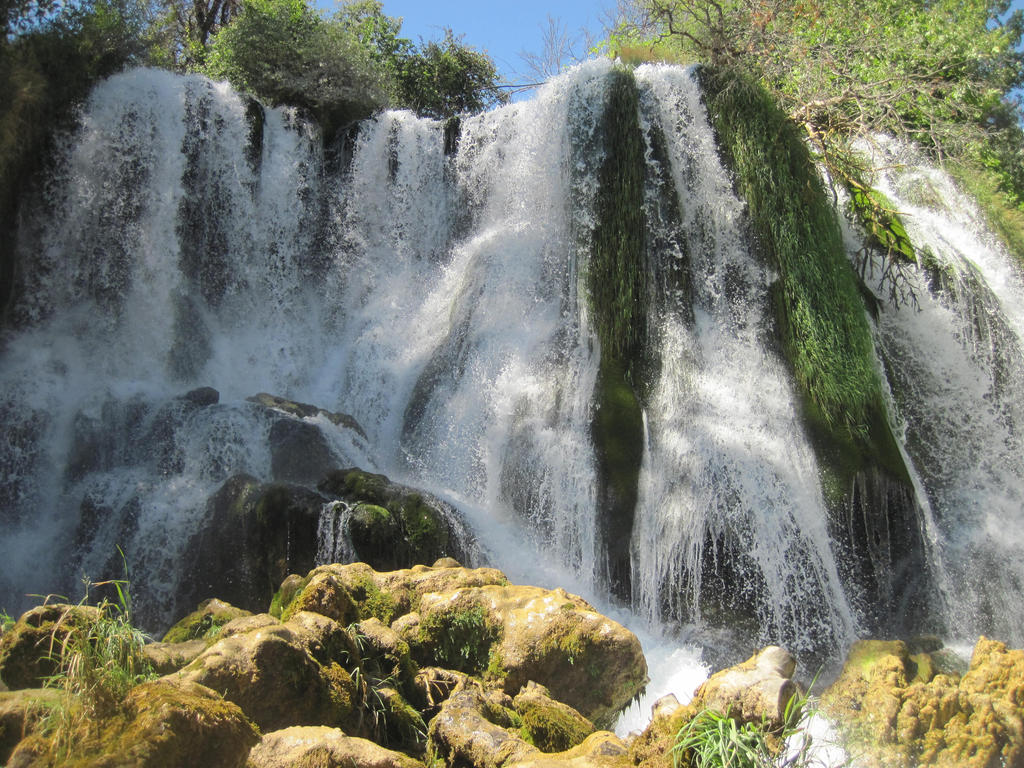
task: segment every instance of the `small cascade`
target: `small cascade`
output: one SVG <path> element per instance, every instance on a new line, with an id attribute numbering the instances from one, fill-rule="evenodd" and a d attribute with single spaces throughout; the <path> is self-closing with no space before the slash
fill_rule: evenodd
<path id="1" fill-rule="evenodd" d="M 911 240 L 923 254 L 912 279 L 919 306 L 881 312 L 878 324 L 879 342 L 905 435 L 906 448 L 920 477 L 923 495 L 934 519 L 935 546 L 944 578 L 949 635 L 972 641 L 978 633 L 991 634 L 1017 644 L 1024 642 L 1019 596 L 1024 583 L 1020 554 L 1024 539 L 1024 470 L 1021 431 L 1024 426 L 1024 277 L 985 229 L 976 206 L 959 191 L 946 174 L 925 164 L 909 149 L 881 139 L 873 150 L 879 153 L 876 164 L 889 169 L 879 178 L 879 187 L 900 212 Z"/>
<path id="2" fill-rule="evenodd" d="M 356 554 L 347 530 L 348 523 L 352 509 L 352 505 L 342 501 L 336 501 L 325 504 L 318 523 L 317 536 L 318 545 L 316 556 L 316 564 L 320 565 L 336 563 L 350 563 L 356 559 Z"/>

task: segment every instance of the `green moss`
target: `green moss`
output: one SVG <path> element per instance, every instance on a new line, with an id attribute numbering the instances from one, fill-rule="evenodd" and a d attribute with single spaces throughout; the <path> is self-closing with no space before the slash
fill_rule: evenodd
<path id="1" fill-rule="evenodd" d="M 483 606 L 476 605 L 464 608 L 441 610 L 430 613 L 421 621 L 419 629 L 419 641 L 432 656 L 433 664 L 479 676 L 492 667 L 491 648 L 500 639 L 501 629 L 489 621 L 488 613 Z"/>
<path id="2" fill-rule="evenodd" d="M 424 501 L 420 494 L 410 494 L 394 504 L 401 519 L 405 536 L 414 552 L 428 554 L 427 560 L 433 555 L 439 556 L 447 549 L 448 541 L 447 531 L 441 523 L 438 512 Z"/>
<path id="3" fill-rule="evenodd" d="M 529 706 L 520 714 L 522 723 L 520 733 L 526 741 L 544 752 L 551 753 L 565 751 L 583 742 L 594 730 L 593 726 L 578 714 L 566 707 L 550 706 Z"/>
<path id="4" fill-rule="evenodd" d="M 998 236 L 1018 265 L 1024 269 L 1024 208 L 1013 204 L 1000 188 L 1000 180 L 998 174 L 991 170 L 972 165 L 951 163 L 948 167 L 958 181 L 976 200 L 989 226 Z"/>
<path id="5" fill-rule="evenodd" d="M 627 379 L 634 384 L 641 380 L 647 320 L 647 300 L 645 263 L 646 219 L 644 211 L 645 155 L 644 139 L 638 122 L 638 96 L 632 72 L 616 69 L 610 73 L 609 95 L 602 122 L 605 158 L 598 173 L 598 189 L 595 201 L 595 227 L 592 234 L 591 257 L 586 267 L 586 281 L 594 323 L 601 343 L 602 356 L 622 361 Z"/>
<path id="6" fill-rule="evenodd" d="M 173 625 L 161 640 L 167 643 L 177 643 L 197 639 L 212 639 L 219 635 L 221 628 L 233 619 L 251 615 L 251 612 L 243 610 L 217 600 L 211 599 L 203 602 L 196 610 Z"/>
<path id="7" fill-rule="evenodd" d="M 826 475 L 826 488 L 845 494 L 854 475 L 874 463 L 898 479 L 909 479 L 889 424 L 880 377 L 875 365 L 873 342 L 855 272 L 847 258 L 835 212 L 797 127 L 781 113 L 764 90 L 739 76 L 702 69 L 701 75 L 710 114 L 725 161 L 732 169 L 738 193 L 747 203 L 752 234 L 759 251 L 779 276 L 771 291 L 777 327 L 803 399 L 807 421 Z"/>
<path id="8" fill-rule="evenodd" d="M 392 595 L 380 589 L 370 576 L 361 575 L 349 584 L 349 591 L 358 608 L 359 619 L 363 620 L 373 617 L 379 619 L 384 625 L 390 625 L 397 610 L 397 602 Z"/>

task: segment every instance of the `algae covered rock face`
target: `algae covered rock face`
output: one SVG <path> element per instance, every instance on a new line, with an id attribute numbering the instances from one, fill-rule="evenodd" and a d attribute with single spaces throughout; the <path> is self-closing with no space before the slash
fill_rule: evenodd
<path id="1" fill-rule="evenodd" d="M 247 768 L 338 768 L 350 768 L 355 765 L 361 768 L 423 768 L 423 764 L 399 752 L 389 750 L 365 739 L 347 736 L 342 730 L 320 726 L 295 726 L 266 734 L 250 753 Z"/>
<path id="2" fill-rule="evenodd" d="M 594 725 L 575 710 L 567 705 L 552 699 L 547 689 L 531 681 L 513 698 L 513 707 L 522 720 L 522 731 L 534 745 L 544 752 L 562 752 L 580 744 L 595 730 Z"/>
<path id="3" fill-rule="evenodd" d="M 840 678 L 822 694 L 822 707 L 842 725 L 853 747 L 863 752 L 862 763 L 880 768 L 912 768 L 918 764 L 946 768 L 982 768 L 1024 765 L 1024 654 L 1023 650 L 1008 650 L 1004 644 L 981 637 L 977 643 L 967 672 L 961 677 L 955 674 L 933 674 L 935 666 L 923 653 L 912 656 L 903 641 L 861 641 L 852 647 Z"/>
<path id="4" fill-rule="evenodd" d="M 56 672 L 56 664 L 52 657 L 52 651 L 59 648 L 69 630 L 94 623 L 100 615 L 98 609 L 88 606 L 77 606 L 62 604 L 51 604 L 36 607 L 24 613 L 12 627 L 0 637 L 0 679 L 11 690 L 40 687 L 45 679 Z"/>
<path id="5" fill-rule="evenodd" d="M 20 743 L 10 758 L 9 768 L 32 768 L 55 765 L 74 766 L 131 766 L 139 768 L 162 768 L 166 766 L 217 766 L 225 768 L 241 768 L 251 747 L 259 740 L 258 733 L 236 705 L 226 701 L 211 690 L 196 684 L 158 680 L 139 685 L 130 692 L 118 715 L 89 725 L 88 729 L 73 741 L 71 755 L 57 759 L 48 752 L 50 745 L 39 736 L 31 736 Z"/>
<path id="6" fill-rule="evenodd" d="M 352 507 L 346 521 L 347 533 L 360 560 L 379 570 L 390 570 L 431 563 L 442 557 L 452 557 L 460 561 L 467 561 L 473 546 L 473 538 L 456 511 L 447 503 L 429 493 L 393 482 L 383 475 L 371 473 L 355 468 L 346 468 L 329 473 L 317 487 L 321 493 L 348 503 Z"/>

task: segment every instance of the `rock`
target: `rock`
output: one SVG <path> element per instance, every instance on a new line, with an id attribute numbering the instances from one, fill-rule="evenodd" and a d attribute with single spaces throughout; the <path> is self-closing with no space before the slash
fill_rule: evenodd
<path id="1" fill-rule="evenodd" d="M 547 689 L 531 681 L 513 698 L 513 707 L 520 716 L 522 723 L 522 731 L 529 741 L 544 752 L 562 752 L 580 744 L 595 731 L 593 724 L 576 711 L 567 705 L 552 699 Z"/>
<path id="2" fill-rule="evenodd" d="M 291 603 L 281 609 L 284 619 L 301 610 L 319 613 L 344 624 L 376 617 L 408 643 L 413 660 L 421 665 L 442 667 L 499 681 L 506 694 L 515 694 L 531 680 L 549 688 L 552 697 L 578 710 L 585 717 L 600 723 L 608 722 L 646 685 L 646 665 L 638 639 L 622 626 L 598 614 L 585 601 L 560 590 L 510 586 L 500 570 L 417 566 L 410 569 L 383 573 L 362 564 L 320 566 L 309 573 Z"/>
<path id="3" fill-rule="evenodd" d="M 486 701 L 481 686 L 475 684 L 453 693 L 442 706 L 440 711 L 431 721 L 429 728 L 428 751 L 443 759 L 450 766 L 472 766 L 476 768 L 502 768 L 522 761 L 532 756 L 543 754 L 538 749 L 502 725 L 494 722 L 496 718 Z"/>
<path id="4" fill-rule="evenodd" d="M 628 748 L 614 733 L 599 730 L 590 736 L 581 744 L 565 752 L 554 754 L 529 755 L 526 759 L 509 765 L 514 765 L 518 768 L 622 768 L 628 764 Z"/>
<path id="5" fill-rule="evenodd" d="M 355 708 L 356 686 L 349 674 L 336 662 L 322 664 L 315 659 L 303 641 L 302 632 L 295 632 L 287 625 L 281 624 L 230 636 L 216 642 L 171 679 L 204 685 L 221 693 L 227 700 L 236 703 L 246 715 L 265 732 L 294 725 L 342 725 Z"/>
<path id="6" fill-rule="evenodd" d="M 461 562 L 470 562 L 475 548 L 475 541 L 459 515 L 451 505 L 426 492 L 390 481 L 386 476 L 366 472 L 355 467 L 333 471 L 317 486 L 320 492 L 355 506 L 348 522 L 348 532 L 359 559 L 374 568 L 383 571 L 436 562 L 439 558 L 450 556 Z M 373 505 L 367 509 L 360 505 Z"/>
<path id="7" fill-rule="evenodd" d="M 181 399 L 195 406 L 203 407 L 213 405 L 219 403 L 219 392 L 212 387 L 204 386 L 192 390 L 181 396 Z"/>
<path id="8" fill-rule="evenodd" d="M 281 418 L 273 423 L 269 433 L 269 443 L 271 455 L 271 471 L 274 481 L 314 486 L 330 471 L 337 468 L 339 462 L 333 453 L 322 430 L 315 423 L 289 418 Z"/>
<path id="9" fill-rule="evenodd" d="M 207 640 L 198 639 L 183 642 L 169 643 L 162 642 L 146 644 L 142 650 L 143 655 L 158 675 L 167 675 L 180 670 L 205 651 L 209 644 Z"/>
<path id="10" fill-rule="evenodd" d="M 40 687 L 45 679 L 56 672 L 58 666 L 51 656 L 59 653 L 59 649 L 68 632 L 94 622 L 99 618 L 99 610 L 93 607 L 62 604 L 50 604 L 36 607 L 24 613 L 12 627 L 0 637 L 0 679 L 11 690 Z"/>
<path id="11" fill-rule="evenodd" d="M 265 393 L 261 393 L 247 398 L 249 402 L 302 419 L 321 416 L 337 426 L 352 430 L 364 440 L 368 439 L 366 433 L 356 420 L 348 414 L 331 412 L 312 405 L 290 401 L 286 399 Z"/>
<path id="12" fill-rule="evenodd" d="M 15 746 L 24 738 L 35 731 L 39 722 L 51 707 L 58 706 L 62 695 L 55 689 L 25 689 L 14 692 L 0 692 L 0 765 L 6 765 Z"/>
<path id="13" fill-rule="evenodd" d="M 442 706 L 441 711 L 430 723 L 428 752 L 444 759 L 447 765 L 477 768 L 577 768 L 621 768 L 627 765 L 627 747 L 614 734 L 607 732 L 593 733 L 580 744 L 567 751 L 547 754 L 529 743 L 513 728 L 514 714 L 500 703 L 489 699 L 478 684 L 471 684 L 454 693 Z"/>
<path id="14" fill-rule="evenodd" d="M 532 680 L 547 687 L 555 699 L 571 706 L 600 727 L 609 723 L 647 684 L 647 667 L 638 638 L 619 624 L 597 613 L 587 602 L 562 590 L 547 590 L 536 587 L 488 585 L 422 595 L 419 607 L 419 620 L 402 625 L 401 634 L 409 641 L 415 659 L 453 668 L 498 679 L 505 693 L 514 694 Z"/>
<path id="15" fill-rule="evenodd" d="M 362 648 L 360 666 L 363 671 L 377 678 L 393 680 L 395 684 L 406 688 L 412 685 L 415 672 L 408 644 L 395 631 L 374 616 L 358 623 L 355 628 L 359 638 L 358 642 Z"/>
<path id="16" fill-rule="evenodd" d="M 226 701 L 209 689 L 197 684 L 174 682 L 164 679 L 141 684 L 131 691 L 121 706 L 121 715 L 103 721 L 89 723 L 89 732 L 74 740 L 68 763 L 76 765 L 108 765 L 148 767 L 209 765 L 227 768 L 243 768 L 250 750 L 259 740 L 258 734 L 236 705 Z M 47 742 L 39 735 L 32 735 L 20 743 L 10 758 L 7 768 L 31 768 L 53 765 L 46 752 Z"/>
<path id="17" fill-rule="evenodd" d="M 327 500 L 315 492 L 298 486 L 261 483 L 249 475 L 237 475 L 228 479 L 208 501 L 203 522 L 190 541 L 188 548 L 192 561 L 184 571 L 183 582 L 179 590 L 178 605 L 191 607 L 215 595 L 234 606 L 253 612 L 266 610 L 277 588 L 288 574 L 296 571 L 305 572 L 314 566 L 317 549 L 317 530 L 322 507 Z"/>
<path id="18" fill-rule="evenodd" d="M 892 768 L 910 768 L 921 764 L 943 768 L 987 768 L 991 766 L 1024 766 L 1024 650 L 1008 650 L 1004 644 L 980 637 L 968 668 L 963 677 L 939 673 L 928 679 L 919 673 L 925 662 L 917 653 L 912 658 L 903 642 L 864 641 L 853 645 L 841 675 L 821 696 L 822 708 L 840 723 L 851 743 L 865 754 L 861 759 L 865 765 Z M 926 655 L 933 659 L 940 651 Z M 928 668 L 937 666 L 929 660 Z"/>
<path id="19" fill-rule="evenodd" d="M 341 730 L 322 726 L 295 726 L 266 734 L 252 750 L 249 756 L 248 768 L 352 768 L 423 768 L 423 764 L 399 752 L 391 751 L 365 739 L 347 736 Z"/>
<path id="20" fill-rule="evenodd" d="M 694 707 L 711 709 L 731 717 L 739 723 L 760 723 L 765 718 L 774 729 L 780 727 L 786 722 L 786 711 L 791 699 L 799 694 L 798 688 L 791 678 L 795 671 L 796 662 L 792 654 L 777 646 L 769 646 L 756 653 L 747 661 L 714 674 L 698 688 L 693 701 Z"/>
<path id="21" fill-rule="evenodd" d="M 631 740 L 628 747 L 630 762 L 634 765 L 650 768 L 676 768 L 672 751 L 681 728 L 697 714 L 697 710 L 691 705 L 681 705 L 674 695 L 670 694 L 657 700 L 652 706 L 652 719 L 643 732 Z"/>
<path id="22" fill-rule="evenodd" d="M 173 625 L 167 632 L 162 639 L 164 643 L 179 643 L 195 639 L 212 640 L 219 634 L 223 626 L 234 619 L 253 615 L 250 611 L 234 607 L 228 603 L 218 599 L 210 598 L 200 603 L 197 609 Z"/>
<path id="23" fill-rule="evenodd" d="M 420 564 L 409 569 L 390 572 L 378 572 L 365 563 L 353 563 L 346 565 L 336 564 L 321 566 L 313 570 L 296 586 L 291 577 L 285 580 L 295 595 L 289 603 L 282 602 L 282 616 L 286 617 L 296 610 L 311 610 L 331 617 L 343 624 L 374 616 L 386 623 L 411 612 L 424 594 L 487 584 L 507 584 L 507 579 L 499 570 L 487 568 L 471 569 L 459 567 L 431 568 Z M 281 593 L 285 592 L 283 583 Z"/>

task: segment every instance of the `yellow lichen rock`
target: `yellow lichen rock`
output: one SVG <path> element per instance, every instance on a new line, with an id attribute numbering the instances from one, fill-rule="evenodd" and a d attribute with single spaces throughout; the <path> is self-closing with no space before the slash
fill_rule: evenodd
<path id="1" fill-rule="evenodd" d="M 843 727 L 862 764 L 882 768 L 912 768 L 920 764 L 942 768 L 1024 767 L 1024 650 L 1007 650 L 1004 644 L 981 637 L 975 648 L 969 668 L 962 678 L 948 674 L 921 675 L 922 660 L 918 655 L 912 658 L 903 642 L 862 641 L 852 647 L 840 678 L 822 695 L 822 706 Z"/>

